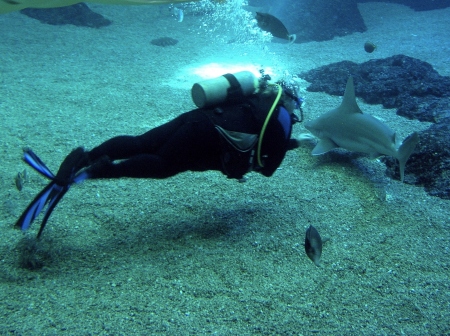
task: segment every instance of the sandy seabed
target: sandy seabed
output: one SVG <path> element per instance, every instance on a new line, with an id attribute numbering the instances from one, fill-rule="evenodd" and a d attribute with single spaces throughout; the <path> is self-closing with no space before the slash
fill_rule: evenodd
<path id="1" fill-rule="evenodd" d="M 450 334 L 449 232 L 450 201 L 428 196 L 422 188 L 386 178 L 384 165 L 378 161 L 340 151 L 312 158 L 310 144 L 288 154 L 278 172 L 270 179 L 250 173 L 246 184 L 230 180 L 216 172 L 182 174 L 166 180 L 130 180 L 87 181 L 72 188 L 53 214 L 40 242 L 34 243 L 38 223 L 24 235 L 12 226 L 30 201 L 48 182 L 27 167 L 29 177 L 20 193 L 15 186 L 14 177 L 26 167 L 21 160 L 21 147 L 31 147 L 54 172 L 69 151 L 78 146 L 90 148 L 118 134 L 140 134 L 194 107 L 189 92 L 201 66 L 212 63 L 234 71 L 234 66 L 271 69 L 275 74 L 296 73 L 341 60 L 360 62 L 402 53 L 430 63 L 442 75 L 450 76 L 450 9 L 417 13 L 404 6 L 380 3 L 359 5 L 368 29 L 366 33 L 357 33 L 330 41 L 288 45 L 279 43 L 255 44 L 228 43 L 205 32 L 197 16 L 187 16 L 181 24 L 155 6 L 129 7 L 92 5 L 93 9 L 115 22 L 101 29 L 46 25 L 15 12 L 0 16 L 1 207 L 0 212 L 0 335 L 195 335 L 206 334 L 229 335 L 446 335 Z M 413 131 L 426 129 L 429 124 L 404 119 L 391 110 L 359 102 L 362 110 L 384 120 L 402 139 Z M 331 240 L 325 244 L 320 269 L 306 257 L 303 246 L 305 231 L 310 224 Z M 338 106 L 342 98 L 304 91 L 306 120 Z M 180 40 L 176 46 L 163 48 L 149 44 L 151 39 L 166 36 Z M 363 44 L 368 39 L 379 45 L 373 54 L 364 53 Z M 295 127 L 294 137 L 305 131 L 301 125 Z"/>

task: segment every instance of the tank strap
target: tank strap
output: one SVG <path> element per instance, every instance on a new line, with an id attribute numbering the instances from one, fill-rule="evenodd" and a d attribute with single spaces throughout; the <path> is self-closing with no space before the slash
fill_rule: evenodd
<path id="1" fill-rule="evenodd" d="M 232 103 L 233 102 L 239 102 L 244 100 L 245 98 L 241 85 L 234 75 L 233 75 L 229 73 L 222 76 L 228 79 L 226 80 L 230 83 L 230 87 L 227 89 L 228 95 L 228 97 L 232 97 L 234 98 L 230 98 L 229 99 L 228 101 Z"/>

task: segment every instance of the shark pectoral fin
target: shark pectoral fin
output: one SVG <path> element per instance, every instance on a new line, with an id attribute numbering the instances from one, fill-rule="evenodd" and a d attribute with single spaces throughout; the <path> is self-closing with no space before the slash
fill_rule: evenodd
<path id="1" fill-rule="evenodd" d="M 335 144 L 332 140 L 328 138 L 323 138 L 325 139 L 320 139 L 318 143 L 315 147 L 312 152 L 312 155 L 320 155 L 325 153 L 329 151 L 339 147 L 339 146 Z"/>
<path id="2" fill-rule="evenodd" d="M 419 136 L 417 132 L 414 132 L 405 139 L 401 145 L 398 150 L 398 157 L 400 172 L 400 179 L 403 183 L 404 177 L 404 172 L 406 163 L 416 146 L 419 141 Z"/>
<path id="3" fill-rule="evenodd" d="M 377 152 L 371 152 L 373 153 L 369 153 L 370 157 L 370 159 L 375 159 L 383 155 L 384 154 L 381 154 Z"/>

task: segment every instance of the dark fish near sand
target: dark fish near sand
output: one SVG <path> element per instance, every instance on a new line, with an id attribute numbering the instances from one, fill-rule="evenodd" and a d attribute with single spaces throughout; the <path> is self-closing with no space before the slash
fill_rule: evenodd
<path id="1" fill-rule="evenodd" d="M 369 41 L 367 41 L 364 45 L 364 49 L 367 53 L 371 53 L 376 49 L 376 45 Z"/>
<path id="2" fill-rule="evenodd" d="M 307 231 L 306 230 L 305 243 L 305 251 L 310 260 L 312 260 L 316 266 L 320 266 L 320 261 L 322 250 L 322 240 L 317 230 L 311 224 Z"/>
<path id="3" fill-rule="evenodd" d="M 162 37 L 160 38 L 154 39 L 150 41 L 151 44 L 162 47 L 175 46 L 178 42 L 179 41 L 170 37 Z"/>
<path id="4" fill-rule="evenodd" d="M 23 186 L 28 179 L 28 175 L 26 169 L 24 169 L 23 172 L 19 172 L 15 177 L 15 182 L 16 188 L 20 191 L 22 190 Z"/>
<path id="5" fill-rule="evenodd" d="M 283 39 L 287 39 L 290 43 L 294 42 L 296 38 L 296 34 L 289 34 L 288 30 L 280 20 L 274 16 L 270 14 L 266 13 L 256 12 L 256 18 L 259 28 L 265 31 L 269 32 L 275 37 Z"/>

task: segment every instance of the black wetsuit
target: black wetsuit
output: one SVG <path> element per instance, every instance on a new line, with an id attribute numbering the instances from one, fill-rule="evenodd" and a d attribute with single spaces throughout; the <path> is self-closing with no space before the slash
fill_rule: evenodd
<path id="1" fill-rule="evenodd" d="M 195 171 L 216 170 L 221 171 L 230 178 L 240 178 L 251 169 L 259 170 L 264 176 L 271 176 L 280 165 L 288 149 L 295 148 L 296 142 L 290 140 L 292 125 L 296 120 L 280 104 L 271 117 L 263 137 L 261 155 L 264 164 L 262 168 L 255 163 L 258 137 L 269 110 L 275 99 L 275 95 L 254 94 L 241 103 L 224 105 L 208 109 L 197 109 L 183 114 L 169 122 L 138 136 L 122 136 L 114 137 L 88 152 L 89 162 L 94 164 L 87 169 L 90 178 L 116 178 L 123 177 L 146 178 L 166 178 L 188 170 Z M 235 141 L 235 137 L 244 134 L 244 144 Z"/>
<path id="2" fill-rule="evenodd" d="M 296 147 L 297 142 L 290 139 L 293 123 L 298 119 L 288 112 L 281 103 L 269 114 L 275 100 L 275 94 L 256 94 L 247 98 L 241 103 L 227 104 L 208 109 L 197 109 L 183 114 L 171 121 L 139 136 L 120 136 L 110 139 L 88 152 L 80 147 L 74 150 L 63 160 L 55 176 L 31 149 L 24 149 L 24 161 L 50 180 L 49 184 L 40 192 L 28 206 L 16 223 L 16 227 L 26 230 L 47 205 L 38 235 L 40 236 L 53 210 L 73 183 L 77 183 L 86 179 L 131 177 L 138 178 L 166 178 L 188 170 L 195 171 L 216 170 L 221 171 L 230 178 L 241 178 L 250 170 L 256 170 L 266 176 L 271 176 L 279 166 L 288 150 Z"/>

